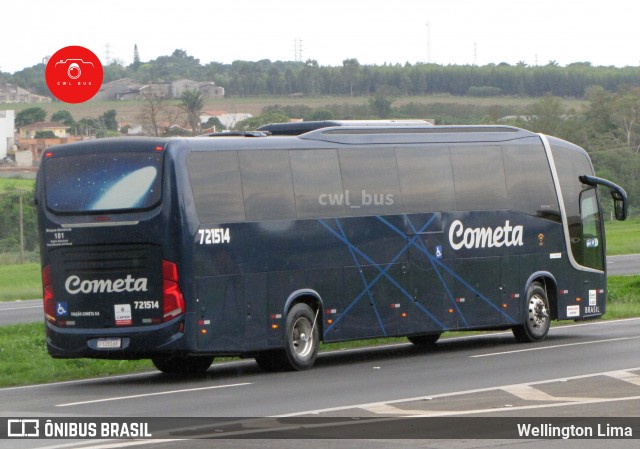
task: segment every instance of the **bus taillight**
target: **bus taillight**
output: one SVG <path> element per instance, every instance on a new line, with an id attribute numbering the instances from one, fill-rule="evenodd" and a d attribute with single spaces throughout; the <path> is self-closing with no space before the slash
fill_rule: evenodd
<path id="1" fill-rule="evenodd" d="M 55 323 L 56 319 L 56 306 L 54 301 L 53 286 L 53 280 L 51 271 L 51 267 L 52 266 L 48 265 L 43 269 L 42 274 L 43 294 L 44 310 L 46 319 L 50 321 Z"/>
<path id="2" fill-rule="evenodd" d="M 178 270 L 176 264 L 163 260 L 163 321 L 168 321 L 184 313 L 185 313 L 185 303 L 184 298 L 178 284 Z"/>

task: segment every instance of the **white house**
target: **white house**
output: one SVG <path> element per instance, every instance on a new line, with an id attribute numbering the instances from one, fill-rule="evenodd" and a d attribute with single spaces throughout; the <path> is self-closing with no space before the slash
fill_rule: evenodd
<path id="1" fill-rule="evenodd" d="M 14 110 L 0 110 L 0 160 L 6 158 L 8 150 L 14 145 L 15 112 Z"/>
<path id="2" fill-rule="evenodd" d="M 205 123 L 212 117 L 218 118 L 221 123 L 225 128 L 230 129 L 232 128 L 239 122 L 252 117 L 252 114 L 248 113 L 228 113 L 224 111 L 214 111 L 206 110 L 201 113 L 200 118 L 201 123 Z"/>

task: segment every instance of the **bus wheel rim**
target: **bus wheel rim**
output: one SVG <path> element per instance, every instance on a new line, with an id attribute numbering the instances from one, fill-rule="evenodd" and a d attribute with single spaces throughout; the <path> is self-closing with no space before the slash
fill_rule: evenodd
<path id="1" fill-rule="evenodd" d="M 530 298 L 529 305 L 529 320 L 534 328 L 543 327 L 548 317 L 547 309 L 545 300 L 539 295 L 535 294 Z"/>
<path id="2" fill-rule="evenodd" d="M 302 358 L 307 357 L 311 352 L 313 348 L 312 327 L 311 323 L 305 317 L 300 317 L 294 323 L 292 331 L 292 344 L 296 355 Z"/>

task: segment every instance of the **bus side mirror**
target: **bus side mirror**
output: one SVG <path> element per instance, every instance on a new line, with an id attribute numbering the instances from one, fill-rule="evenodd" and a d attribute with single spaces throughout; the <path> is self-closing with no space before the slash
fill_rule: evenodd
<path id="1" fill-rule="evenodd" d="M 626 195 L 622 195 L 623 192 L 617 191 L 612 189 L 611 193 L 614 203 L 614 211 L 616 220 L 624 221 L 627 217 L 627 206 Z"/>
<path id="2" fill-rule="evenodd" d="M 627 194 L 623 188 L 608 180 L 592 176 L 583 175 L 578 178 L 584 184 L 595 187 L 599 185 L 607 187 L 610 189 L 611 194 L 614 204 L 615 219 L 622 221 L 627 218 L 628 207 Z"/>

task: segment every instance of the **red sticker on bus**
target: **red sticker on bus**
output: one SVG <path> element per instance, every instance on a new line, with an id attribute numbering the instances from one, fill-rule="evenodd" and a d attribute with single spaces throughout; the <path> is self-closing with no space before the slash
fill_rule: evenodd
<path id="1" fill-rule="evenodd" d="M 101 87 L 103 78 L 103 68 L 99 59 L 92 51 L 80 46 L 68 46 L 57 51 L 49 60 L 46 67 L 45 74 L 47 85 L 54 96 L 61 101 L 68 103 L 80 103 L 91 99 Z"/>

